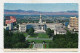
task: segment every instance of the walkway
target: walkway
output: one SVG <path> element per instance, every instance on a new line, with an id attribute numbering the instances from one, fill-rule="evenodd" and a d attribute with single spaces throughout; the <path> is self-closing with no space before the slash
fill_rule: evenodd
<path id="1" fill-rule="evenodd" d="M 43 44 L 41 43 L 38 43 L 34 44 L 33 48 L 43 48 Z"/>
<path id="2" fill-rule="evenodd" d="M 27 38 L 27 40 L 52 40 L 52 38 Z"/>
<path id="3" fill-rule="evenodd" d="M 53 38 L 54 37 L 50 38 L 27 38 L 31 35 L 28 35 L 26 38 L 26 40 L 52 40 Z"/>
<path id="4" fill-rule="evenodd" d="M 30 35 L 29 34 L 26 38 L 26 40 L 27 40 Z"/>

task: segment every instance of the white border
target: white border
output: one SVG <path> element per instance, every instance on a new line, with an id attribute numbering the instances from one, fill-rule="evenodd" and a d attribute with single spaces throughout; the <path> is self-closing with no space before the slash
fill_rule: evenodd
<path id="1" fill-rule="evenodd" d="M 78 3 L 79 4 L 79 15 L 80 15 L 80 4 L 79 3 L 80 3 L 80 0 L 0 0 L 0 53 L 3 53 L 4 51 L 3 51 L 3 9 L 4 9 L 4 3 Z M 79 50 L 80 50 L 80 41 L 79 41 Z M 8 52 L 8 53 L 11 53 L 11 52 Z M 80 27 L 79 30 L 80 30 Z M 22 52 L 19 52 L 22 53 Z M 57 52 L 54 52 L 57 53 Z M 80 23 L 80 21 L 79 22 Z M 80 34 L 80 32 L 79 33 Z M 79 36 L 80 37 L 80 35 Z M 80 40 L 80 38 L 79 39 Z M 15 52 L 15 53 L 17 53 Z M 80 19 L 79 20 L 80 20 Z M 80 25 L 79 26 L 80 26 Z M 80 51 L 79 51 L 80 52 Z M 28 52 L 29 53 L 29 52 Z M 39 53 L 39 52 L 38 53 Z M 62 52 L 61 53 L 62 53 Z"/>

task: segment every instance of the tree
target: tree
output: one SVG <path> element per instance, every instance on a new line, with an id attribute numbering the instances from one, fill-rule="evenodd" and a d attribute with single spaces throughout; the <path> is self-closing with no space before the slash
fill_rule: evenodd
<path id="1" fill-rule="evenodd" d="M 50 38 L 52 36 L 52 32 L 50 28 L 47 28 L 46 32 L 49 36 Z"/>
<path id="2" fill-rule="evenodd" d="M 13 48 L 27 48 L 29 46 L 25 44 L 27 43 L 23 42 L 19 42 L 15 44 L 14 43 Z"/>
<path id="3" fill-rule="evenodd" d="M 4 29 L 4 37 L 9 36 L 9 31 Z"/>
<path id="4" fill-rule="evenodd" d="M 28 48 L 29 46 L 28 41 L 25 41 L 25 35 L 24 37 L 23 33 L 18 32 L 13 34 L 13 32 L 6 30 L 4 30 L 4 48 Z"/>
<path id="5" fill-rule="evenodd" d="M 13 48 L 28 48 L 29 47 L 28 40 L 26 43 L 25 39 L 25 35 L 24 37 L 23 33 L 20 33 L 19 32 L 15 33 L 12 37 L 12 39 L 11 39 L 13 44 L 12 45 Z"/>
<path id="6" fill-rule="evenodd" d="M 12 41 L 11 40 L 13 33 L 7 30 L 4 30 L 4 48 L 12 48 Z"/>
<path id="7" fill-rule="evenodd" d="M 28 32 L 29 35 L 33 35 L 34 33 L 34 29 L 32 28 L 30 28 Z"/>
<path id="8" fill-rule="evenodd" d="M 54 30 L 51 30 L 52 35 L 54 35 Z"/>
<path id="9" fill-rule="evenodd" d="M 4 38 L 4 48 L 11 48 L 12 47 L 11 38 L 12 37 L 7 37 L 9 36 L 5 37 Z"/>
<path id="10" fill-rule="evenodd" d="M 54 30 L 51 30 L 52 33 L 54 33 Z"/>
<path id="11" fill-rule="evenodd" d="M 19 28 L 19 25 L 17 23 L 16 27 Z"/>
<path id="12" fill-rule="evenodd" d="M 78 34 L 76 33 L 73 34 L 69 31 L 68 30 L 67 34 L 62 35 L 60 34 L 55 35 L 52 42 L 49 43 L 49 47 L 52 48 L 78 48 Z"/>
<path id="13" fill-rule="evenodd" d="M 18 42 L 25 42 L 25 36 L 21 33 L 17 32 L 19 33 L 15 33 L 12 37 L 12 40 L 13 44 L 17 43 Z"/>

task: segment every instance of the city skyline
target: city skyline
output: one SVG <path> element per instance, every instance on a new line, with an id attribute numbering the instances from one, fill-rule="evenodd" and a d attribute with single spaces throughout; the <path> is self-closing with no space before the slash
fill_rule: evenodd
<path id="1" fill-rule="evenodd" d="M 36 11 L 49 12 L 54 12 L 67 11 L 78 11 L 78 4 L 76 3 L 4 3 L 4 9 L 9 10 L 26 10 L 24 11 L 32 10 Z"/>

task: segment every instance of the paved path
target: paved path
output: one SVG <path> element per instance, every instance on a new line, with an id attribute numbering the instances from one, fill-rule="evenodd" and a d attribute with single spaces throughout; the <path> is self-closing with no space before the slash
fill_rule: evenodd
<path id="1" fill-rule="evenodd" d="M 30 35 L 29 34 L 26 38 L 26 40 L 27 40 Z"/>
<path id="2" fill-rule="evenodd" d="M 54 38 L 26 38 L 26 40 L 52 40 Z"/>
<path id="3" fill-rule="evenodd" d="M 43 44 L 41 43 L 38 43 L 34 44 L 33 48 L 43 48 Z"/>
<path id="4" fill-rule="evenodd" d="M 27 38 L 31 35 L 28 35 L 26 38 L 26 40 L 52 40 L 53 38 L 54 37 L 50 38 Z"/>
<path id="5" fill-rule="evenodd" d="M 28 38 L 29 36 L 28 37 L 27 35 L 26 40 L 52 40 L 54 38 Z"/>

